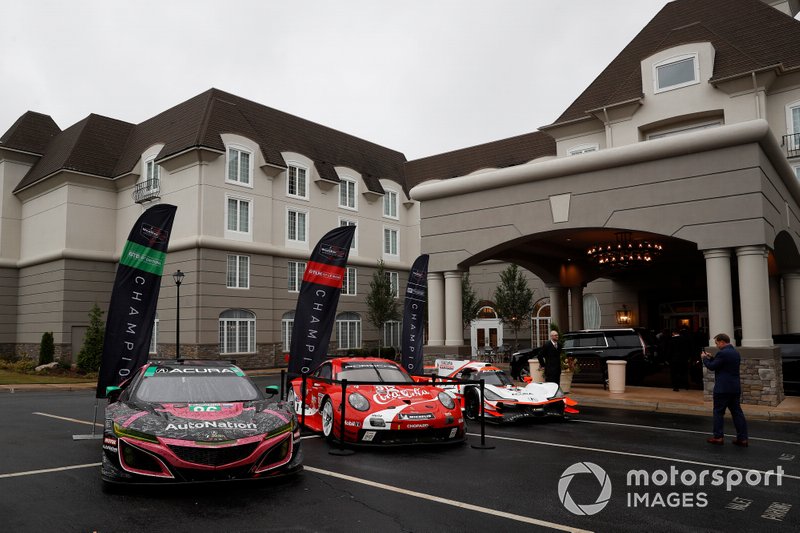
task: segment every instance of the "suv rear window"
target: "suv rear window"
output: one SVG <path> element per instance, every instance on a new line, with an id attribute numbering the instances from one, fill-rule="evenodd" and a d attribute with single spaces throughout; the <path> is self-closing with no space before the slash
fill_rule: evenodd
<path id="1" fill-rule="evenodd" d="M 632 331 L 618 332 L 613 332 L 609 331 L 606 334 L 608 340 L 609 346 L 615 347 L 636 348 L 641 348 L 641 341 L 638 333 Z"/>

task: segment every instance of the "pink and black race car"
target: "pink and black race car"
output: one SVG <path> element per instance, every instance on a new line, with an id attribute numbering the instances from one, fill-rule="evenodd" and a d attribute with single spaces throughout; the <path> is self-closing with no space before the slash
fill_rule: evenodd
<path id="1" fill-rule="evenodd" d="M 110 403 L 105 410 L 105 425 L 102 448 L 102 478 L 105 483 L 154 483 L 210 481 L 275 477 L 299 472 L 303 468 L 299 437 L 301 432 L 289 403 L 277 401 L 277 387 L 268 387 L 265 396 L 238 367 L 228 361 L 162 361 L 146 363 L 135 376 L 120 387 L 108 387 L 107 394 Z"/>
<path id="2" fill-rule="evenodd" d="M 460 404 L 440 388 L 414 379 L 399 365 L 393 361 L 379 358 L 335 358 L 323 362 L 306 380 L 304 417 L 302 401 L 302 378 L 292 379 L 289 397 L 301 422 L 309 429 L 320 432 L 330 440 L 339 440 L 341 436 L 343 395 L 342 380 L 347 380 L 344 415 L 344 443 L 364 445 L 398 445 L 459 443 L 465 440 L 465 426 Z"/>
<path id="3" fill-rule="evenodd" d="M 437 359 L 435 370 L 438 376 L 457 379 L 463 382 L 441 386 L 457 400 L 463 399 L 465 417 L 471 420 L 479 419 L 481 412 L 479 383 L 464 383 L 463 381 L 484 382 L 483 417 L 488 421 L 501 423 L 548 416 L 563 417 L 569 414 L 577 414 L 577 402 L 564 395 L 557 383 L 529 383 L 524 387 L 518 386 L 500 369 L 488 363 L 478 361 Z"/>

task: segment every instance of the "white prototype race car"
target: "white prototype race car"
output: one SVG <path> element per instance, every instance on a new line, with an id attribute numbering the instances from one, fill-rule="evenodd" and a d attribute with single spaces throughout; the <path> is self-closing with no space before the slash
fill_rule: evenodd
<path id="1" fill-rule="evenodd" d="M 525 386 L 516 386 L 504 371 L 486 362 L 463 360 L 436 359 L 435 374 L 440 377 L 474 381 L 477 383 L 461 383 L 450 385 L 437 383 L 438 386 L 462 401 L 465 417 L 474 421 L 480 417 L 480 393 L 479 380 L 484 379 L 484 395 L 483 412 L 485 420 L 502 423 L 549 416 L 564 417 L 568 414 L 577 414 L 577 402 L 564 395 L 557 383 L 529 383 Z"/>

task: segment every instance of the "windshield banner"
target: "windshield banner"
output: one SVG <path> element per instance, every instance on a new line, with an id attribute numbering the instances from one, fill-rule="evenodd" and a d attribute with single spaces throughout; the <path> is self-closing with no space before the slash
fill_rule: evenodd
<path id="1" fill-rule="evenodd" d="M 336 310 L 343 283 L 348 258 L 355 231 L 355 226 L 342 226 L 332 230 L 322 237 L 312 252 L 304 273 L 299 293 L 292 330 L 288 371 L 292 374 L 307 374 L 316 368 L 325 358 L 335 319 Z"/>
<path id="2" fill-rule="evenodd" d="M 422 254 L 415 261 L 410 271 L 405 296 L 401 338 L 402 366 L 410 375 L 422 375 L 424 371 L 423 364 L 423 341 L 424 323 L 427 289 L 427 275 L 429 258 L 429 254 Z"/>
<path id="3" fill-rule="evenodd" d="M 165 264 L 167 247 L 177 207 L 167 204 L 158 204 L 148 209 L 139 217 L 129 235 L 120 259 L 108 309 L 103 347 L 103 352 L 96 392 L 96 398 L 106 398 L 106 387 L 119 384 L 130 376 L 133 372 L 147 361 L 162 275 Z"/>

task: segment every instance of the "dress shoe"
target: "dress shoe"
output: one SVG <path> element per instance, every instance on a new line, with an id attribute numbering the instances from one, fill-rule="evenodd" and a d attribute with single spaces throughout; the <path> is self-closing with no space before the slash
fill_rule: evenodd
<path id="1" fill-rule="evenodd" d="M 712 437 L 708 439 L 707 438 L 707 442 L 711 444 L 719 445 L 723 445 L 724 443 L 724 438 L 722 437 Z"/>
<path id="2" fill-rule="evenodd" d="M 746 439 L 735 439 L 733 442 L 734 445 L 742 447 L 748 447 L 748 440 Z"/>

